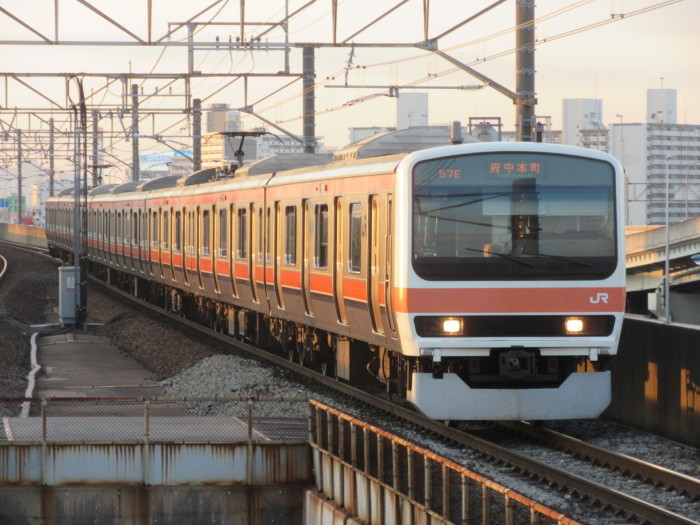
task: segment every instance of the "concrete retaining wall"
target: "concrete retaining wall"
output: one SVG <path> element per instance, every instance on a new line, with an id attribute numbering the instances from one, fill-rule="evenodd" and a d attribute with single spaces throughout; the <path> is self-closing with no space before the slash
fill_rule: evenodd
<path id="1" fill-rule="evenodd" d="M 245 524 L 302 524 L 302 506 L 304 486 L 219 486 L 215 487 L 197 486 L 168 487 L 126 486 L 91 486 L 34 487 L 1 487 L 0 492 L 0 521 L 3 525 L 58 524 L 156 524 L 234 523 Z"/>
<path id="2" fill-rule="evenodd" d="M 627 316 L 624 321 L 619 352 L 611 361 L 612 379 L 612 403 L 604 415 L 619 422 L 698 447 L 700 443 L 700 327 L 696 326 L 665 323 L 658 321 Z"/>
<path id="3" fill-rule="evenodd" d="M 4 240 L 43 248 L 48 248 L 45 231 L 44 229 L 39 227 L 4 223 L 0 223 L 0 240 Z"/>

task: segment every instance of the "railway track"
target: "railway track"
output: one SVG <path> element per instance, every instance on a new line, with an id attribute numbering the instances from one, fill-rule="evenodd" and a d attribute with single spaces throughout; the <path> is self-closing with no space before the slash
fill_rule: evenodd
<path id="1" fill-rule="evenodd" d="M 614 517 L 622 515 L 631 522 L 658 524 L 699 524 L 695 520 L 638 497 L 556 467 L 553 463 L 540 461 L 495 442 L 427 418 L 409 407 L 399 405 L 391 399 L 334 380 L 317 371 L 306 368 L 286 358 L 217 332 L 143 301 L 100 281 L 95 281 L 114 292 L 192 329 L 242 349 L 256 356 L 318 382 L 359 402 L 412 425 L 421 432 L 429 433 L 437 439 L 476 451 L 491 462 L 502 465 L 532 479 L 578 497 L 600 508 L 610 508 Z M 637 479 L 639 484 L 660 487 L 667 491 L 674 491 L 690 505 L 697 505 L 700 500 L 700 480 L 627 456 L 603 449 L 568 436 L 523 423 L 514 422 L 503 425 L 508 429 L 566 455 L 582 458 L 601 469 L 606 468 L 609 476 L 623 476 L 628 479 Z"/>

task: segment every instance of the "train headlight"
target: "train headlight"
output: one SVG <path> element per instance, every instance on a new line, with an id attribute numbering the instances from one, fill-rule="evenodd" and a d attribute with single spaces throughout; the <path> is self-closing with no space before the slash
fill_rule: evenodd
<path id="1" fill-rule="evenodd" d="M 463 319 L 459 317 L 425 316 L 418 316 L 415 320 L 415 325 L 418 337 L 459 337 L 464 335 L 465 329 L 465 324 Z"/>
<path id="2" fill-rule="evenodd" d="M 442 325 L 443 331 L 445 335 L 449 335 L 454 336 L 463 335 L 463 323 L 462 319 L 449 318 L 443 320 Z"/>
<path id="3" fill-rule="evenodd" d="M 583 319 L 575 317 L 567 317 L 565 320 L 565 328 L 566 334 L 571 335 L 575 335 L 583 333 L 584 329 L 584 324 Z"/>

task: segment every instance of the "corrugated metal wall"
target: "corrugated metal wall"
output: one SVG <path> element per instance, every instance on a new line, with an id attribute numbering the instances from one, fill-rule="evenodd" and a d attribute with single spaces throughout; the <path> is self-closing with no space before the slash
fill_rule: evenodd
<path id="1" fill-rule="evenodd" d="M 612 360 L 613 400 L 605 415 L 622 423 L 695 446 L 700 446 L 700 327 L 672 324 L 626 316 L 618 356 Z"/>

